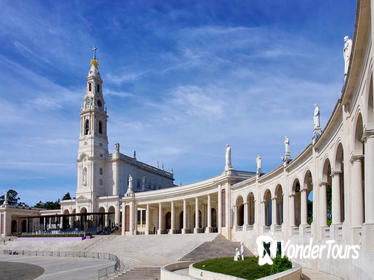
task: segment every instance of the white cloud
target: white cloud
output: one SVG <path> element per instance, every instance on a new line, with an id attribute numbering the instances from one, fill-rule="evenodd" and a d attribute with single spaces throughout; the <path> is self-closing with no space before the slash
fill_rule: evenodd
<path id="1" fill-rule="evenodd" d="M 106 96 L 108 95 L 112 96 L 126 98 L 135 96 L 134 95 L 134 94 L 129 92 L 123 91 L 117 91 L 106 88 L 104 94 Z"/>
<path id="2" fill-rule="evenodd" d="M 136 80 L 140 78 L 146 74 L 148 72 L 138 72 L 132 73 L 124 71 L 126 72 L 122 74 L 113 74 L 109 73 L 105 75 L 105 78 L 108 83 L 117 84 L 121 84 L 127 82 L 131 82 Z"/>

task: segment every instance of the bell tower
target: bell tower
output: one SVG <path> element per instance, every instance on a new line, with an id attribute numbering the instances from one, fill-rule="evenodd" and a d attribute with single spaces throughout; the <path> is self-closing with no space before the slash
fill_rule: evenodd
<path id="1" fill-rule="evenodd" d="M 90 199 L 93 203 L 97 195 L 101 195 L 104 190 L 103 180 L 104 166 L 104 162 L 107 157 L 108 153 L 107 122 L 108 115 L 105 108 L 105 104 L 102 91 L 102 81 L 98 67 L 99 64 L 96 58 L 96 46 L 93 49 L 93 57 L 88 75 L 86 79 L 86 90 L 80 114 L 81 121 L 81 125 L 79 141 L 78 158 L 78 174 L 77 191 L 76 195 L 77 199 L 81 198 Z M 93 204 L 91 211 L 95 210 Z"/>

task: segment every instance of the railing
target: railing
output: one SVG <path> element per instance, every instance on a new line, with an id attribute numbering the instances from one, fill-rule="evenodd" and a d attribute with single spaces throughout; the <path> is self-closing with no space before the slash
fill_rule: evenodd
<path id="1" fill-rule="evenodd" d="M 243 226 L 236 226 L 236 231 L 243 231 Z"/>
<path id="2" fill-rule="evenodd" d="M 38 251 L 16 250 L 1 250 L 0 252 L 5 255 L 16 255 L 37 256 L 60 257 L 69 257 L 92 258 L 112 261 L 115 263 L 104 268 L 98 270 L 98 280 L 104 277 L 108 277 L 109 275 L 119 271 L 125 269 L 125 267 L 121 267 L 120 261 L 118 257 L 112 254 L 108 253 L 87 252 L 75 251 Z"/>
<path id="3" fill-rule="evenodd" d="M 31 232 L 23 232 L 22 231 L 21 236 L 24 235 L 54 235 L 69 234 L 80 235 L 84 235 L 85 233 L 85 231 L 77 230 L 68 230 L 50 229 L 46 231 L 37 230 L 39 231 Z"/>
<path id="4" fill-rule="evenodd" d="M 265 232 L 269 232 L 270 230 L 270 226 L 268 226 L 264 225 L 263 230 Z"/>

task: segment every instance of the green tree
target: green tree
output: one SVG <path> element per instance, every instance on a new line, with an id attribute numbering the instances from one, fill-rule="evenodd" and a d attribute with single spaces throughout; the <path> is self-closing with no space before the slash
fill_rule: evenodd
<path id="1" fill-rule="evenodd" d="M 69 192 L 68 192 L 63 196 L 62 200 L 71 200 L 71 196 Z"/>
<path id="2" fill-rule="evenodd" d="M 13 205 L 15 206 L 19 205 L 20 197 L 19 199 L 17 191 L 13 190 L 14 189 L 9 189 L 7 192 L 7 201 L 9 205 Z M 0 196 L 0 204 L 1 206 L 4 202 L 4 195 Z"/>
<path id="3" fill-rule="evenodd" d="M 54 202 L 52 201 L 42 202 L 40 201 L 33 207 L 40 208 L 48 210 L 52 210 L 59 209 L 61 208 L 60 204 L 60 200 L 58 200 Z"/>

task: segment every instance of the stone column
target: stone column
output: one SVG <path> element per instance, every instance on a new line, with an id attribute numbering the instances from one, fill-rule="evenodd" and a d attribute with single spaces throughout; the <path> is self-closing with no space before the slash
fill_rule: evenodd
<path id="1" fill-rule="evenodd" d="M 73 216 L 69 216 L 69 227 L 72 228 L 73 228 Z M 46 221 L 44 217 L 44 227 L 46 230 L 46 224 L 45 223 Z M 71 212 L 70 214 L 72 214 Z"/>
<path id="2" fill-rule="evenodd" d="M 336 225 L 341 224 L 341 218 L 340 195 L 340 171 L 336 171 L 332 173 L 332 225 Z"/>
<path id="3" fill-rule="evenodd" d="M 225 189 L 225 221 L 226 219 L 225 223 L 227 230 L 227 238 L 230 234 L 230 230 L 231 224 L 230 226 L 231 218 L 231 212 L 230 214 L 231 209 L 230 204 L 231 206 L 231 199 L 230 194 L 231 190 L 230 189 L 229 184 L 226 184 Z"/>
<path id="4" fill-rule="evenodd" d="M 353 191 L 351 192 L 352 198 L 352 227 L 361 227 L 363 220 L 363 204 L 362 181 L 362 155 L 356 155 L 351 157 L 352 166 L 352 170 L 351 174 L 352 178 L 352 183 Z M 372 170 L 366 173 L 374 172 Z M 372 186 L 367 186 L 370 187 L 372 188 Z"/>
<path id="5" fill-rule="evenodd" d="M 218 201 L 217 210 L 218 208 L 217 215 L 217 221 L 218 233 L 221 233 L 222 223 L 221 219 L 222 215 L 222 197 L 221 188 L 219 185 L 218 190 Z"/>
<path id="6" fill-rule="evenodd" d="M 117 196 L 118 195 L 119 185 L 119 180 L 120 182 L 119 175 L 119 157 L 119 153 L 117 152 L 115 152 L 111 155 L 113 155 L 113 160 L 114 158 L 113 165 L 113 196 Z"/>
<path id="7" fill-rule="evenodd" d="M 295 202 L 295 193 L 294 195 L 293 193 L 289 195 L 289 216 L 290 226 L 291 234 L 293 234 L 293 230 L 295 225 L 295 206 L 294 208 Z"/>
<path id="8" fill-rule="evenodd" d="M 202 212 L 201 210 L 202 214 L 201 213 L 202 217 L 202 224 L 201 226 L 204 230 L 207 225 L 207 206 L 206 204 L 202 204 Z"/>
<path id="9" fill-rule="evenodd" d="M 301 198 L 300 196 L 301 202 L 301 217 L 300 221 L 302 226 L 308 225 L 307 224 L 307 186 L 306 186 L 302 189 L 301 190 Z"/>
<path id="10" fill-rule="evenodd" d="M 145 235 L 148 235 L 149 233 L 149 229 L 150 225 L 149 223 L 150 219 L 149 215 L 150 217 L 150 207 L 148 203 L 146 206 L 146 218 L 145 231 Z"/>
<path id="11" fill-rule="evenodd" d="M 366 131 L 364 137 L 365 135 L 365 156 L 364 160 L 365 174 L 365 224 L 374 225 L 374 167 L 374 130 Z"/>
<path id="12" fill-rule="evenodd" d="M 107 215 L 108 211 L 106 208 L 105 211 L 106 214 L 104 215 L 105 219 L 105 227 L 108 227 L 109 225 L 109 215 L 108 213 Z"/>
<path id="13" fill-rule="evenodd" d="M 237 228 L 238 224 L 237 226 L 238 216 L 238 209 L 237 205 L 234 205 L 233 208 L 234 217 L 233 218 L 233 230 L 236 231 L 237 231 Z"/>
<path id="14" fill-rule="evenodd" d="M 271 227 L 272 231 L 275 231 L 276 223 L 277 225 L 276 219 L 277 221 L 276 216 L 276 201 L 277 197 L 275 195 L 272 199 L 272 220 Z"/>
<path id="15" fill-rule="evenodd" d="M 248 217 L 249 211 L 248 206 L 249 204 L 247 200 L 244 204 L 244 220 L 243 229 L 244 231 L 247 230 L 247 226 L 249 225 Z"/>
<path id="16" fill-rule="evenodd" d="M 266 201 L 262 200 L 260 202 L 259 208 L 260 206 L 259 217 L 259 221 L 260 233 L 263 233 L 264 229 L 264 227 L 266 224 L 266 215 L 265 206 L 265 202 Z"/>
<path id="17" fill-rule="evenodd" d="M 212 225 L 211 218 L 211 194 L 208 194 L 207 199 L 207 226 L 205 230 L 206 233 L 209 233 L 211 230 Z"/>
<path id="18" fill-rule="evenodd" d="M 259 200 L 254 198 L 253 201 L 253 228 L 254 230 L 258 230 L 260 226 L 260 221 L 259 214 L 260 216 L 259 209 Z"/>
<path id="19" fill-rule="evenodd" d="M 365 172 L 365 223 L 363 227 L 363 245 L 369 253 L 374 253 L 374 187 L 373 189 L 374 183 L 374 130 L 369 131 L 367 129 L 364 134 L 365 152 L 364 164 Z"/>
<path id="20" fill-rule="evenodd" d="M 174 205 L 174 201 L 171 201 L 171 228 L 169 232 L 169 234 L 173 234 L 175 229 L 175 216 Z"/>
<path id="21" fill-rule="evenodd" d="M 162 234 L 162 227 L 163 229 L 162 220 L 163 220 L 162 217 L 162 203 L 159 203 L 159 213 L 158 217 L 159 215 L 158 222 L 159 226 L 158 230 L 158 234 Z"/>
<path id="22" fill-rule="evenodd" d="M 8 215 L 6 209 L 3 213 L 4 216 L 2 217 L 4 217 L 3 220 L 4 218 L 3 223 L 4 223 L 3 228 L 4 230 L 3 235 L 6 236 L 10 234 L 8 226 L 9 222 L 8 224 Z"/>
<path id="23" fill-rule="evenodd" d="M 187 225 L 187 206 L 186 199 L 183 199 L 183 223 L 182 234 L 185 234 L 186 233 Z"/>
<path id="24" fill-rule="evenodd" d="M 302 236 L 304 236 L 306 232 L 307 224 L 308 226 L 307 219 L 307 185 L 305 185 L 300 191 L 300 208 L 301 206 L 300 213 L 300 217 L 299 234 Z"/>
<path id="25" fill-rule="evenodd" d="M 195 200 L 195 224 L 194 233 L 198 233 L 199 225 L 199 212 L 198 197 L 196 197 Z"/>
<path id="26" fill-rule="evenodd" d="M 125 219 L 126 215 L 125 208 L 126 205 L 123 201 L 122 204 L 122 222 L 121 235 L 125 235 Z"/>
<path id="27" fill-rule="evenodd" d="M 118 225 L 120 224 L 120 205 L 116 205 L 118 206 L 115 206 L 115 224 Z"/>
<path id="28" fill-rule="evenodd" d="M 136 219 L 136 225 L 138 221 L 137 220 L 138 215 L 137 217 L 137 215 L 138 211 L 139 211 L 140 215 L 139 214 L 140 218 L 140 222 L 139 220 L 140 224 L 140 227 L 144 226 L 143 225 L 143 217 L 142 219 L 143 215 L 143 210 L 142 209 L 140 210 L 137 210 L 135 215 L 136 217 L 135 221 Z"/>
<path id="29" fill-rule="evenodd" d="M 136 204 L 132 201 L 130 204 L 130 216 L 129 227 L 130 235 L 134 235 L 136 231 L 136 220 L 135 218 L 137 213 L 135 212 L 137 211 L 135 205 Z"/>
<path id="30" fill-rule="evenodd" d="M 327 182 L 322 182 L 320 185 L 320 192 L 319 196 L 320 200 L 320 227 L 323 228 L 327 227 L 327 195 L 326 190 Z"/>

